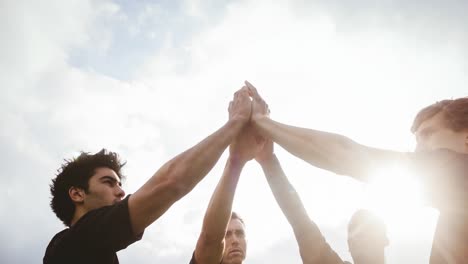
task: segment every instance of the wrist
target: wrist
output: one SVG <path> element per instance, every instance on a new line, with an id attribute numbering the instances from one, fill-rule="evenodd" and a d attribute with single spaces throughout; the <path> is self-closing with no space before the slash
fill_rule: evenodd
<path id="1" fill-rule="evenodd" d="M 236 153 L 230 153 L 228 160 L 229 163 L 233 165 L 238 166 L 242 168 L 247 162 L 249 160 L 244 159 L 239 155 Z"/>
<path id="2" fill-rule="evenodd" d="M 263 167 L 269 166 L 270 165 L 276 162 L 277 160 L 277 158 L 275 154 L 273 153 L 267 157 L 264 158 L 260 160 L 258 160 L 258 163 Z"/>
<path id="3" fill-rule="evenodd" d="M 237 115 L 236 116 L 230 117 L 228 121 L 228 123 L 234 125 L 234 126 L 238 126 L 242 127 L 246 125 L 250 119 Z"/>
<path id="4" fill-rule="evenodd" d="M 260 114 L 256 114 L 258 115 L 253 115 L 251 119 L 251 123 L 255 126 L 257 127 L 268 119 L 270 118 L 266 115 Z"/>

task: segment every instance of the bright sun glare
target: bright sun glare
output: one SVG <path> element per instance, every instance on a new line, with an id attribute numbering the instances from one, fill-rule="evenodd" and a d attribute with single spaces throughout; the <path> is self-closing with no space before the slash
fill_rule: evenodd
<path id="1" fill-rule="evenodd" d="M 410 236 L 415 230 L 415 225 L 421 228 L 429 228 L 433 225 L 432 221 L 427 221 L 427 216 L 422 213 L 423 202 L 423 198 L 420 181 L 403 168 L 392 167 L 394 168 L 382 168 L 372 174 L 371 182 L 365 187 L 364 206 L 373 211 L 383 219 L 386 224 L 390 236 L 396 236 L 401 237 Z"/>

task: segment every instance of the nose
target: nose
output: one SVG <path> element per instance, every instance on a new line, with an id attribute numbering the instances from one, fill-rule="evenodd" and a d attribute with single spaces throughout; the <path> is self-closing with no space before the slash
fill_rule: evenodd
<path id="1" fill-rule="evenodd" d="M 121 186 L 117 185 L 117 198 L 118 196 L 121 200 L 125 195 L 125 192 L 122 188 Z"/>
<path id="2" fill-rule="evenodd" d="M 235 246 L 239 245 L 239 239 L 237 235 L 233 235 L 231 239 L 231 244 Z"/>

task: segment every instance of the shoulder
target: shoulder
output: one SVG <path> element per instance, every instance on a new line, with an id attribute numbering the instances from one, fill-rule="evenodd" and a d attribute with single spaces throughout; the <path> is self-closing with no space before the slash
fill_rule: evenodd
<path id="1" fill-rule="evenodd" d="M 67 228 L 56 234 L 54 236 L 49 243 L 46 249 L 44 257 L 44 263 L 49 263 L 49 261 L 57 255 L 60 255 L 60 252 L 64 250 L 63 243 L 64 239 L 67 235 L 69 231 L 69 229 Z"/>
<path id="2" fill-rule="evenodd" d="M 128 201 L 130 195 L 121 201 L 115 204 L 98 208 L 90 211 L 78 220 L 70 229 L 77 229 L 84 225 L 90 224 L 97 225 L 103 222 L 112 221 L 114 222 L 122 218 L 126 219 L 129 218 Z"/>

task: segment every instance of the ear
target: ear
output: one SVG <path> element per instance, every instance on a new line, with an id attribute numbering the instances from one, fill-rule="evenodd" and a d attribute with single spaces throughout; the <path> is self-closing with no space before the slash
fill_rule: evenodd
<path id="1" fill-rule="evenodd" d="M 76 203 L 82 203 L 85 197 L 85 193 L 83 189 L 78 187 L 70 187 L 69 192 L 68 192 L 70 197 L 72 201 Z"/>

